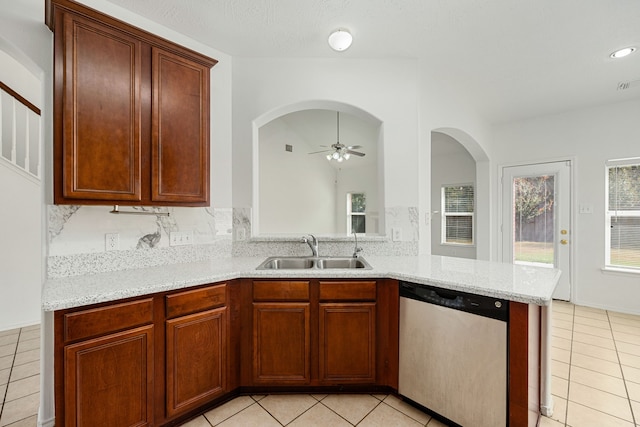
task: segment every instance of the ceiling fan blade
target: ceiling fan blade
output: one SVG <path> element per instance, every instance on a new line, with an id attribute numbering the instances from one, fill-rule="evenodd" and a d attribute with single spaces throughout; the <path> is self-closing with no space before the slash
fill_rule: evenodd
<path id="1" fill-rule="evenodd" d="M 350 150 L 346 150 L 346 154 L 347 153 L 351 155 L 359 156 L 360 157 L 364 157 L 365 155 L 365 153 Z"/>
<path id="2" fill-rule="evenodd" d="M 352 146 L 348 146 L 345 148 L 349 149 L 349 150 L 362 148 L 362 146 L 360 145 L 356 145 Z"/>
<path id="3" fill-rule="evenodd" d="M 325 150 L 313 152 L 307 153 L 310 154 L 317 154 L 322 153 L 335 151 L 332 149 L 328 150 Z"/>

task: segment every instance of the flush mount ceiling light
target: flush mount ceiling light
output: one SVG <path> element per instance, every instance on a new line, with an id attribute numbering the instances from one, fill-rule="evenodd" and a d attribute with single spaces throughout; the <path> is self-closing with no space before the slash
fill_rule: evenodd
<path id="1" fill-rule="evenodd" d="M 636 51 L 636 47 L 628 47 L 621 49 L 617 50 L 610 54 L 610 58 L 616 59 L 625 57 Z"/>
<path id="2" fill-rule="evenodd" d="M 328 43 L 332 49 L 339 52 L 347 49 L 351 46 L 353 38 L 349 31 L 345 29 L 338 29 L 330 34 L 328 39 Z"/>

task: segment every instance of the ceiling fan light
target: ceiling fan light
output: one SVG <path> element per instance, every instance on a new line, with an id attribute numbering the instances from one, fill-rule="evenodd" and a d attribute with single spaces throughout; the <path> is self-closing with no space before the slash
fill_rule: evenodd
<path id="1" fill-rule="evenodd" d="M 339 52 L 347 49 L 351 46 L 353 38 L 349 31 L 344 29 L 338 29 L 330 34 L 328 40 L 330 47 L 334 50 Z"/>
<path id="2" fill-rule="evenodd" d="M 335 160 L 338 160 L 341 156 L 340 157 L 340 153 L 338 153 L 337 151 L 335 152 L 330 156 Z"/>
<path id="3" fill-rule="evenodd" d="M 343 156 L 345 160 L 348 160 L 350 158 L 350 154 L 349 153 L 345 153 Z"/>
<path id="4" fill-rule="evenodd" d="M 343 157 L 339 157 L 337 160 L 339 162 L 341 162 L 345 159 Z"/>
<path id="5" fill-rule="evenodd" d="M 329 155 L 326 155 L 326 159 L 329 161 L 333 160 L 332 159 L 332 155 L 331 154 L 327 154 Z"/>

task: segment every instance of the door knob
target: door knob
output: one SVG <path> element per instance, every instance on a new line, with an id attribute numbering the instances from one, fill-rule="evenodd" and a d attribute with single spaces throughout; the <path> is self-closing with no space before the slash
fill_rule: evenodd
<path id="1" fill-rule="evenodd" d="M 564 245 L 568 244 L 568 240 L 564 239 L 560 240 L 560 242 L 563 246 Z"/>
<path id="2" fill-rule="evenodd" d="M 569 232 L 568 231 L 564 229 L 559 232 L 563 235 L 565 235 Z"/>

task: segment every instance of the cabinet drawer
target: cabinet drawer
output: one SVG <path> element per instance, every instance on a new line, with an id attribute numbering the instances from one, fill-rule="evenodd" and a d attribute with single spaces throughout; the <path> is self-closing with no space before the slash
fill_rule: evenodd
<path id="1" fill-rule="evenodd" d="M 226 303 L 226 283 L 219 285 L 193 290 L 178 293 L 166 296 L 166 314 L 167 318 L 171 318 L 224 306 Z"/>
<path id="2" fill-rule="evenodd" d="M 153 322 L 153 298 L 149 298 L 141 300 L 117 304 L 70 313 L 64 315 L 64 338 L 65 342 L 72 341 L 94 337 L 143 325 L 148 324 Z"/>
<path id="3" fill-rule="evenodd" d="M 253 284 L 253 301 L 276 301 L 309 300 L 309 281 L 255 281 Z"/>
<path id="4" fill-rule="evenodd" d="M 376 281 L 338 281 L 324 282 L 320 281 L 320 300 L 376 300 Z"/>

